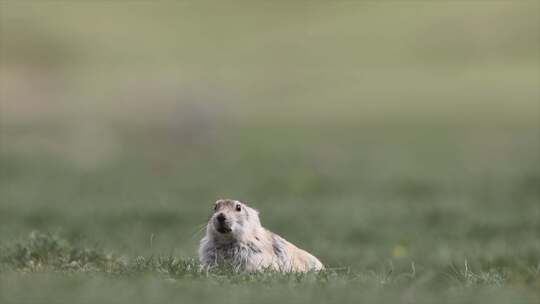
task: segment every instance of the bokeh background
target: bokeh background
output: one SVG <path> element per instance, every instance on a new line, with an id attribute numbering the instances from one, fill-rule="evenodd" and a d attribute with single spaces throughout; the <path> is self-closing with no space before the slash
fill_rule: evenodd
<path id="1" fill-rule="evenodd" d="M 414 260 L 419 271 L 467 261 L 479 268 L 510 267 L 533 269 L 540 261 L 540 42 L 539 5 L 537 1 L 370 1 L 237 3 L 125 1 L 1 1 L 0 14 L 0 241 L 27 235 L 31 231 L 59 231 L 68 238 L 86 238 L 108 249 L 129 256 L 162 254 L 193 258 L 214 200 L 226 197 L 242 200 L 261 210 L 262 224 L 319 256 L 328 266 L 378 270 L 389 261 L 405 268 Z"/>

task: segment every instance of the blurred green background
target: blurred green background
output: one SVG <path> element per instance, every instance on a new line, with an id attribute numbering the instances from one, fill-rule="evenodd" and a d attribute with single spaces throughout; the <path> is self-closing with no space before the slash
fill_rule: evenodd
<path id="1" fill-rule="evenodd" d="M 0 243 L 25 236 L 31 231 L 59 231 L 69 239 L 85 238 L 109 250 L 129 256 L 163 254 L 193 258 L 213 201 L 225 197 L 243 200 L 260 210 L 263 225 L 320 257 L 329 267 L 349 267 L 357 271 L 379 270 L 389 261 L 405 269 L 414 261 L 420 271 L 444 272 L 447 266 L 467 260 L 479 271 L 507 270 L 509 284 L 539 295 L 538 270 L 531 284 L 530 273 L 540 269 L 540 8 L 538 1 L 421 1 L 251 2 L 51 1 L 1 1 L 0 10 Z"/>

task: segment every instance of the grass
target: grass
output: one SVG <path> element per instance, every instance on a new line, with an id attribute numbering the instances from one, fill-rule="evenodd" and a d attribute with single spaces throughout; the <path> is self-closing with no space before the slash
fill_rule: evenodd
<path id="1" fill-rule="evenodd" d="M 382 1 L 351 1 L 320 3 L 223 4 L 182 2 L 116 1 L 26 1 L 0 1 L 0 303 L 145 303 L 152 302 L 275 303 L 540 303 L 540 230 L 539 43 L 538 1 Z M 195 252 L 214 200 L 225 197 L 240 199 L 259 209 L 263 225 L 319 257 L 329 270 L 311 274 L 234 273 L 227 269 L 200 270 Z"/>
<path id="2" fill-rule="evenodd" d="M 535 300 L 533 292 L 540 282 L 540 265 L 526 276 L 528 286 L 508 288 L 509 275 L 503 269 L 494 269 L 473 271 L 468 263 L 446 269 L 436 269 L 441 273 L 418 271 L 412 262 L 410 271 L 396 272 L 391 263 L 387 269 L 358 272 L 346 268 L 328 269 L 319 273 L 299 273 L 285 274 L 266 272 L 252 274 L 236 273 L 229 269 L 202 269 L 196 260 L 185 260 L 170 256 L 129 258 L 116 256 L 102 249 L 71 243 L 57 235 L 33 232 L 29 237 L 2 248 L 0 257 L 3 283 L 12 279 L 11 284 L 28 281 L 28 274 L 36 277 L 29 284 L 42 284 L 46 279 L 46 285 L 64 289 L 67 280 L 84 282 L 87 293 L 106 290 L 119 297 L 134 303 L 141 300 L 133 296 L 134 286 L 123 286 L 127 281 L 146 290 L 150 287 L 159 289 L 158 296 L 151 300 L 172 300 L 176 297 L 186 297 L 178 291 L 194 293 L 198 290 L 212 289 L 202 299 L 197 295 L 191 295 L 199 300 L 219 298 L 219 293 L 242 292 L 243 302 L 260 294 L 268 300 L 281 298 L 280 292 L 290 295 L 297 300 L 315 299 L 314 295 L 326 297 L 336 297 L 342 301 L 365 298 L 376 299 L 397 297 L 413 303 L 422 303 L 432 301 L 437 293 L 448 296 L 445 301 L 453 302 L 466 294 L 504 295 L 504 299 L 512 299 L 526 302 Z M 34 295 L 29 287 L 26 295 L 13 298 L 0 296 L 4 303 L 10 303 L 17 299 L 55 299 L 56 295 L 49 290 Z M 104 288 L 103 284 L 122 285 L 125 289 L 116 293 Z M 82 297 L 78 300 L 89 301 L 100 299 L 98 295 Z M 238 301 L 238 295 L 220 300 L 228 303 Z M 5 284 L 2 289 L 2 295 L 14 293 Z"/>
<path id="3" fill-rule="evenodd" d="M 533 303 L 540 297 L 540 211 L 538 186 L 537 131 L 528 129 L 494 129 L 472 132 L 468 129 L 395 129 L 338 127 L 319 129 L 295 127 L 258 128 L 223 130 L 198 143 L 174 143 L 174 133 L 166 129 L 154 130 L 153 146 L 145 144 L 149 130 L 144 128 L 138 135 L 117 130 L 126 152 L 115 154 L 89 168 L 75 158 L 16 149 L 15 143 L 2 151 L 1 204 L 1 256 L 0 293 L 5 303 L 36 300 L 44 302 L 73 297 L 79 302 L 94 302 L 115 297 L 120 303 L 175 300 L 194 301 L 248 302 L 255 298 L 270 302 L 281 301 L 285 296 L 297 302 L 358 301 L 427 303 L 434 302 L 454 302 Z M 330 269 L 318 274 L 238 274 L 225 269 L 201 270 L 196 261 L 196 247 L 213 201 L 218 197 L 238 197 L 258 208 L 264 225 L 320 257 Z M 31 143 L 34 136 L 49 140 L 58 136 L 56 129 L 24 130 Z M 4 128 L 4 141 L 19 137 L 18 128 Z"/>

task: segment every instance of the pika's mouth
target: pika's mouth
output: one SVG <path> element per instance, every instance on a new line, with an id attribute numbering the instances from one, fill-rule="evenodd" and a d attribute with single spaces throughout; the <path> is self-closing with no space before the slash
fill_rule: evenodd
<path id="1" fill-rule="evenodd" d="M 233 230 L 229 228 L 224 226 L 220 226 L 215 229 L 220 233 L 225 234 L 225 233 L 229 233 Z"/>

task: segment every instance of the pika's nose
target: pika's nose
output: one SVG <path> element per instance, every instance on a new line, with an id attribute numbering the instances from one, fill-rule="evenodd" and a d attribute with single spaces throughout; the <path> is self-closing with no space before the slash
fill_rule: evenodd
<path id="1" fill-rule="evenodd" d="M 221 213 L 217 215 L 217 218 L 218 222 L 223 223 L 225 220 L 226 219 L 223 213 Z"/>

